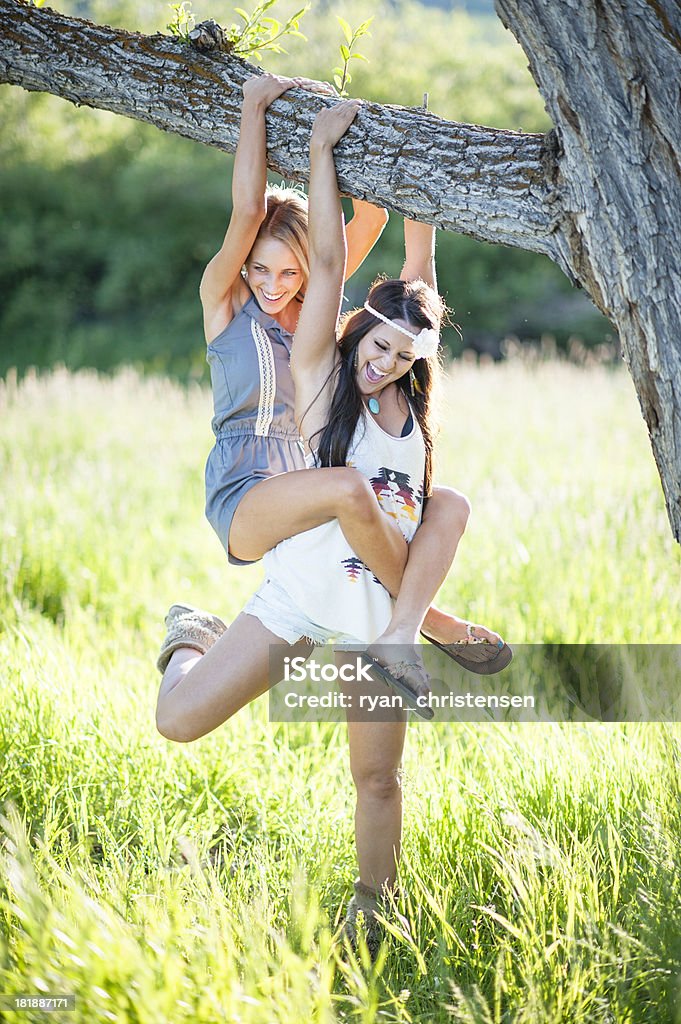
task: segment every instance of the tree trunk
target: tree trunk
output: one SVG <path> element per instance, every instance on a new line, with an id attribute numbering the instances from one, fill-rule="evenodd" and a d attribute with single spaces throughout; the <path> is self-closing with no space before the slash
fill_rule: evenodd
<path id="1" fill-rule="evenodd" d="M 557 133 L 559 147 L 556 187 L 561 197 L 562 213 L 558 230 L 568 240 L 575 276 L 618 330 L 623 352 L 634 382 L 660 474 L 674 537 L 681 542 L 681 281 L 679 253 L 681 225 L 681 9 L 675 0 L 571 0 L 558 4 L 551 0 L 495 0 L 498 14 L 523 47 Z"/>
<path id="2" fill-rule="evenodd" d="M 681 542 L 681 294 L 677 254 L 681 225 L 681 144 L 679 90 L 681 63 L 678 4 L 665 0 L 495 0 L 500 16 L 522 45 L 556 128 L 545 136 L 450 123 L 422 110 L 367 103 L 335 153 L 341 190 L 386 206 L 396 212 L 486 241 L 508 244 L 549 255 L 574 283 L 580 284 L 617 328 L 651 438 L 674 535 Z M 204 54 L 166 35 L 145 36 L 86 22 L 12 0 L 0 0 L 0 80 L 132 117 L 224 150 L 236 149 L 242 82 L 255 68 L 219 49 Z M 268 164 L 288 178 L 307 181 L 309 132 L 317 109 L 330 100 L 294 89 L 273 104 L 268 116 Z"/>

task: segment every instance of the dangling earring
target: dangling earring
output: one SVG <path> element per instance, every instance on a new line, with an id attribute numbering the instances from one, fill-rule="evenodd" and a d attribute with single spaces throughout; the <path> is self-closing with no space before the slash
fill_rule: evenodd
<path id="1" fill-rule="evenodd" d="M 358 355 L 358 347 L 356 346 L 353 352 L 352 361 L 351 363 L 352 373 L 355 374 L 357 369 Z"/>
<path id="2" fill-rule="evenodd" d="M 415 375 L 412 367 L 409 371 L 410 392 L 412 399 L 415 394 Z"/>

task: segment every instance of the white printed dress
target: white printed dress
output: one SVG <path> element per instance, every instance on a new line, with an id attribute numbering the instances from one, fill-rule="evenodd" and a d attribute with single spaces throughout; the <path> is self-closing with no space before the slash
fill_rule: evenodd
<path id="1" fill-rule="evenodd" d="M 266 576 L 285 590 L 291 602 L 313 623 L 335 634 L 345 634 L 363 642 L 371 642 L 387 628 L 392 612 L 392 600 L 388 592 L 350 548 L 336 519 L 325 524 L 287 539 L 266 554 L 263 559 Z M 346 463 L 369 479 L 382 510 L 396 520 L 406 540 L 411 540 L 421 520 L 424 481 L 425 449 L 422 433 L 415 416 L 411 432 L 403 437 L 395 437 L 385 432 L 367 412 L 357 425 Z"/>

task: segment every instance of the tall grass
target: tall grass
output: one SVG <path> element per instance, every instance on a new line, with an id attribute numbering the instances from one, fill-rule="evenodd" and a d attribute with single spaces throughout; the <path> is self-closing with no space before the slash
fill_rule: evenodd
<path id="1" fill-rule="evenodd" d="M 202 461 L 210 446 L 210 395 L 125 373 L 109 380 L 59 372 L 4 385 L 0 397 L 0 551 L 1 779 L 0 992 L 76 993 L 75 1013 L 25 1013 L 21 1020 L 105 1021 L 384 1022 L 679 1022 L 681 960 L 679 855 L 681 739 L 677 725 L 437 725 L 409 730 L 405 762 L 405 835 L 399 916 L 391 919 L 389 941 L 374 968 L 345 955 L 334 935 L 355 874 L 352 828 L 353 797 L 342 725 L 269 723 L 263 699 L 196 745 L 173 746 L 157 735 L 152 717 L 158 680 L 153 665 L 167 605 L 180 597 L 231 618 L 256 586 L 259 569 L 232 569 L 202 516 Z M 512 363 L 498 368 L 458 364 L 446 386 L 439 477 L 470 495 L 475 513 L 439 602 L 501 630 L 511 642 L 680 642 L 679 552 L 669 535 L 659 483 L 631 384 L 622 372 Z"/>

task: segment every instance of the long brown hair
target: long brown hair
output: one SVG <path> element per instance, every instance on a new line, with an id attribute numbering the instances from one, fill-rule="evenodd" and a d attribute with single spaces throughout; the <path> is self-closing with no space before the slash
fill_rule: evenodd
<path id="1" fill-rule="evenodd" d="M 327 425 L 322 429 L 317 455 L 319 466 L 344 466 L 357 424 L 364 411 L 364 401 L 355 379 L 354 358 L 359 342 L 376 324 L 376 318 L 364 308 L 347 313 L 342 321 L 338 343 L 341 359 L 335 371 L 337 377 Z M 444 302 L 436 292 L 423 281 L 381 280 L 372 285 L 367 302 L 390 320 L 404 320 L 416 330 L 430 328 L 439 331 L 445 312 Z M 433 451 L 432 392 L 440 367 L 437 357 L 415 359 L 412 368 L 415 379 L 414 393 L 412 397 L 409 371 L 395 381 L 396 386 L 402 390 L 419 423 L 425 444 L 424 498 L 432 493 L 432 457 Z"/>

